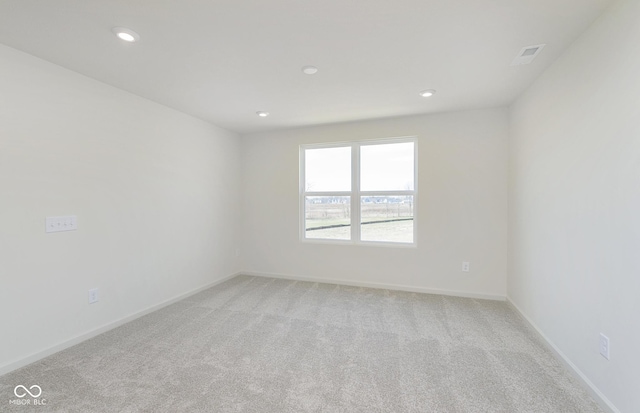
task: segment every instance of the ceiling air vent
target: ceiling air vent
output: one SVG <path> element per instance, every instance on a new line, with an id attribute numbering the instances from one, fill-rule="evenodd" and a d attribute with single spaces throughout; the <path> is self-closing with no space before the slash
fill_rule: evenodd
<path id="1" fill-rule="evenodd" d="M 545 46 L 545 44 L 530 46 L 522 48 L 520 52 L 516 58 L 512 61 L 511 66 L 514 66 L 530 64 L 537 56 L 542 50 Z"/>

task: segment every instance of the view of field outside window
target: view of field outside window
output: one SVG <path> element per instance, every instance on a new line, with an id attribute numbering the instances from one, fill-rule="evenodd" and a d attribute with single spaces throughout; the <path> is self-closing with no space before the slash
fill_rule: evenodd
<path id="1" fill-rule="evenodd" d="M 362 196 L 360 204 L 361 226 L 361 240 L 366 241 L 413 243 L 413 205 L 414 197 L 410 195 L 387 195 L 383 191 L 414 191 L 414 146 L 413 142 L 400 143 L 369 145 L 363 145 L 360 149 L 360 192 L 374 192 L 366 196 Z"/>
<path id="2" fill-rule="evenodd" d="M 359 201 L 355 206 L 360 214 L 360 241 L 367 241 L 406 243 L 412 243 L 414 227 L 414 142 L 409 142 L 384 144 L 364 144 L 352 150 L 360 150 L 359 165 L 351 165 L 352 146 L 311 149 L 304 149 L 304 160 L 305 193 L 304 200 L 304 231 L 306 239 L 350 240 L 352 220 L 351 189 L 352 167 L 359 167 L 360 176 Z"/>
<path id="3" fill-rule="evenodd" d="M 306 234 L 306 238 L 313 239 L 334 239 L 349 240 L 351 237 L 351 230 L 350 197 L 306 197 L 305 202 Z"/>
<path id="4" fill-rule="evenodd" d="M 361 240 L 366 241 L 376 241 L 409 243 L 413 242 L 413 196 L 378 196 L 374 197 L 361 197 Z"/>
<path id="5" fill-rule="evenodd" d="M 305 196 L 305 237 L 311 239 L 330 239 L 351 240 L 351 217 L 350 202 L 351 180 L 351 147 L 344 147 L 312 149 L 305 150 L 305 192 L 309 193 L 318 192 L 334 192 L 334 196 Z M 346 196 L 339 195 L 344 192 Z"/>

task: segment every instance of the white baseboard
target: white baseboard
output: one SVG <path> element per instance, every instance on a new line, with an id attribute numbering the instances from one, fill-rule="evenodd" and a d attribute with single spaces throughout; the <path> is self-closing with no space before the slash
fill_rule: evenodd
<path id="1" fill-rule="evenodd" d="M 468 298 L 483 299 L 499 301 L 505 301 L 507 296 L 498 295 L 449 290 L 427 288 L 403 285 L 371 282 L 365 282 L 337 279 L 322 278 L 318 277 L 297 276 L 278 274 L 249 271 L 243 271 L 239 274 L 254 276 L 274 278 L 300 281 L 315 282 L 329 284 L 334 284 L 382 289 L 442 295 Z"/>
<path id="2" fill-rule="evenodd" d="M 507 302 L 522 318 L 528 324 L 532 331 L 536 332 L 549 349 L 560 362 L 564 365 L 597 402 L 603 410 L 609 413 L 621 413 L 610 400 L 597 388 L 575 364 L 553 343 L 523 311 L 507 296 Z"/>
<path id="3" fill-rule="evenodd" d="M 43 350 L 16 361 L 0 366 L 0 376 L 25 366 L 94 337 L 155 311 L 212 287 L 236 276 L 242 273 L 235 273 L 224 277 L 206 285 L 182 294 L 138 312 L 99 327 Z"/>

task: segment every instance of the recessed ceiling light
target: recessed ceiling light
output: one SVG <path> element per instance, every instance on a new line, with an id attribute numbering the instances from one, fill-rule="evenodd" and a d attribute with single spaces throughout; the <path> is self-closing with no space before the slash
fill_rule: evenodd
<path id="1" fill-rule="evenodd" d="M 547 44 L 538 44 L 540 45 L 535 45 L 522 48 L 520 52 L 516 58 L 512 61 L 511 66 L 515 66 L 524 65 L 530 64 L 538 55 Z"/>
<path id="2" fill-rule="evenodd" d="M 309 66 L 311 65 L 302 67 L 302 72 L 308 75 L 312 75 L 318 72 L 318 68 L 314 66 Z"/>
<path id="3" fill-rule="evenodd" d="M 427 90 L 422 91 L 418 94 L 423 97 L 429 97 L 433 96 L 436 92 L 436 91 L 432 89 L 429 89 Z"/>
<path id="4" fill-rule="evenodd" d="M 269 112 L 262 111 L 259 111 L 255 113 L 260 117 L 265 117 L 269 116 Z"/>
<path id="5" fill-rule="evenodd" d="M 115 35 L 122 40 L 123 40 L 127 42 L 135 42 L 139 40 L 140 38 L 139 34 L 132 30 L 127 28 L 121 27 L 114 27 L 112 30 Z"/>

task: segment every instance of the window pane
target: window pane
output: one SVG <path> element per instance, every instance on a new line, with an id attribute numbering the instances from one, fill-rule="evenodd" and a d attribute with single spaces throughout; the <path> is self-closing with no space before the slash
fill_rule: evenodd
<path id="1" fill-rule="evenodd" d="M 413 142 L 406 142 L 406 143 L 371 145 L 362 145 L 360 155 L 361 161 L 361 191 L 406 190 L 414 190 L 414 146 Z"/>
<path id="2" fill-rule="evenodd" d="M 334 191 L 351 191 L 351 147 L 337 147 L 339 148 L 305 149 L 305 192 L 311 192 Z"/>
<path id="3" fill-rule="evenodd" d="M 414 239 L 413 232 L 413 219 L 414 213 L 413 196 L 366 196 L 361 198 L 361 240 L 366 241 L 412 243 Z"/>
<path id="4" fill-rule="evenodd" d="M 350 240 L 351 236 L 350 214 L 350 197 L 346 196 L 311 196 L 305 198 L 305 238 L 310 239 L 333 239 Z"/>

